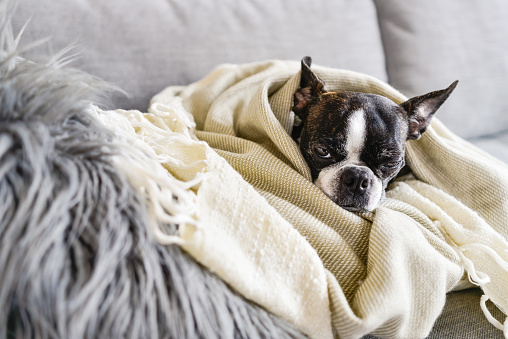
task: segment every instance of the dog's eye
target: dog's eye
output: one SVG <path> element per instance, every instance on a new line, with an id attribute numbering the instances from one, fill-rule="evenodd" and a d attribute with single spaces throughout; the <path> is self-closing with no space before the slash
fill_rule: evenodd
<path id="1" fill-rule="evenodd" d="M 389 168 L 393 168 L 398 166 L 399 164 L 399 162 L 391 162 L 384 164 L 384 167 Z"/>
<path id="2" fill-rule="evenodd" d="M 381 168 L 386 171 L 394 170 L 399 167 L 400 163 L 399 161 L 394 161 L 392 162 L 388 162 L 381 165 Z"/>
<path id="3" fill-rule="evenodd" d="M 317 155 L 322 158 L 330 158 L 331 156 L 331 155 L 327 149 L 326 147 L 318 145 L 319 146 L 315 146 L 313 149 L 316 155 Z"/>

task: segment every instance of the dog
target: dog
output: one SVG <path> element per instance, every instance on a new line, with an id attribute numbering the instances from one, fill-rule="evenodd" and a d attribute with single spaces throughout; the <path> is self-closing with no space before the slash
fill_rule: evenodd
<path id="1" fill-rule="evenodd" d="M 292 112 L 302 121 L 293 128 L 292 137 L 299 145 L 302 154 L 310 169 L 313 182 L 332 200 L 341 207 L 353 212 L 366 211 L 373 211 L 384 197 L 386 188 L 405 165 L 405 144 L 407 140 L 418 140 L 426 130 L 432 118 L 441 105 L 445 102 L 457 85 L 458 81 L 453 82 L 448 88 L 412 98 L 399 105 L 387 98 L 380 95 L 345 91 L 330 92 L 326 90 L 326 84 L 310 69 L 312 58 L 304 57 L 301 62 L 301 77 L 299 89 L 295 92 Z"/>

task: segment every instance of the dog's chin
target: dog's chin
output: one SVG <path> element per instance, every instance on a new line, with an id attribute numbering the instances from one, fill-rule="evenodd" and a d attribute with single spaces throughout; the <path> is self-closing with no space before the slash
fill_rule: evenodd
<path id="1" fill-rule="evenodd" d="M 324 192 L 331 200 L 339 206 L 351 212 L 370 212 L 374 210 L 379 205 L 380 201 L 380 200 L 374 203 L 370 201 L 366 202 L 354 202 L 350 200 L 352 199 L 340 199 L 340 197 L 330 195 L 325 192 Z"/>
<path id="2" fill-rule="evenodd" d="M 348 211 L 353 212 L 369 212 L 371 211 L 376 208 L 368 209 L 365 207 L 347 206 L 343 206 L 339 204 L 339 206 L 340 206 Z"/>
<path id="3" fill-rule="evenodd" d="M 377 208 L 383 198 L 383 194 L 379 199 L 375 198 L 367 201 L 353 201 L 347 198 L 341 200 L 339 197 L 331 198 L 335 203 L 341 207 L 351 212 L 371 212 Z"/>

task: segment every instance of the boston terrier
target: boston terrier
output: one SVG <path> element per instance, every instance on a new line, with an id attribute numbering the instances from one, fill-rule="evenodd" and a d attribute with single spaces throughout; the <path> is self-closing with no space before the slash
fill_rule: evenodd
<path id="1" fill-rule="evenodd" d="M 310 69 L 312 59 L 306 56 L 301 62 L 301 76 L 300 87 L 294 95 L 293 111 L 296 115 L 295 121 L 300 120 L 293 129 L 292 137 L 298 143 L 303 156 L 310 168 L 313 181 L 327 196 L 340 206 L 351 211 L 373 211 L 384 197 L 387 185 L 405 165 L 405 144 L 407 140 L 418 140 L 427 128 L 434 114 L 449 96 L 457 85 L 458 80 L 451 84 L 448 88 L 412 98 L 399 105 L 387 98 L 379 95 L 346 91 L 328 92 L 323 81 Z"/>

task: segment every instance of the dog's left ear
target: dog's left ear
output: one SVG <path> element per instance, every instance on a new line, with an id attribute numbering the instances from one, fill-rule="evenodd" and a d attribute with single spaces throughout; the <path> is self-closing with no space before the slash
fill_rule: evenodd
<path id="1" fill-rule="evenodd" d="M 450 95 L 457 85 L 458 81 L 454 81 L 448 88 L 412 98 L 401 104 L 400 106 L 406 111 L 408 119 L 408 134 L 407 139 L 416 140 L 420 138 L 427 128 L 433 116 Z"/>
<path id="2" fill-rule="evenodd" d="M 301 74 L 300 87 L 294 95 L 294 102 L 293 111 L 300 119 L 305 120 L 307 113 L 307 106 L 313 99 L 317 97 L 321 94 L 326 92 L 325 84 L 310 68 L 312 61 L 311 57 L 307 56 L 302 59 L 301 64 Z"/>

